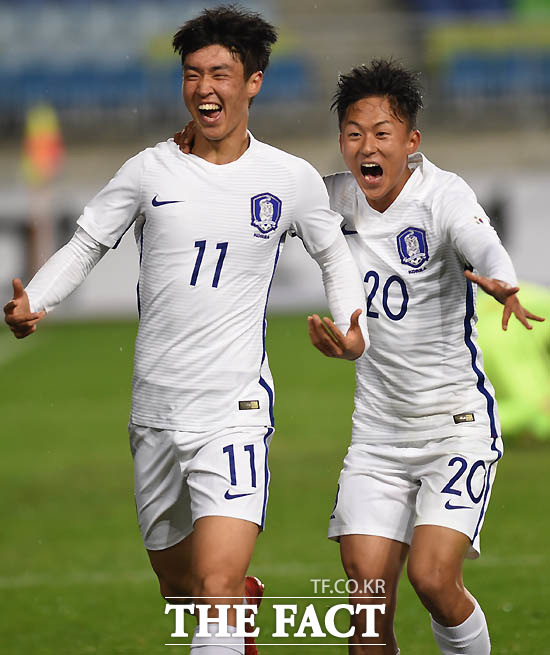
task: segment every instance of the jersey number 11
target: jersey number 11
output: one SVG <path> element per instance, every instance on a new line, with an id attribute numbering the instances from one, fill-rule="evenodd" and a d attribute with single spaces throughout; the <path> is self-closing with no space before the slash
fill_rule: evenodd
<path id="1" fill-rule="evenodd" d="M 194 268 L 191 278 L 190 285 L 192 286 L 196 286 L 207 243 L 205 239 L 200 241 L 196 241 L 194 245 L 198 250 Z M 217 288 L 219 283 L 221 272 L 226 255 L 228 246 L 228 242 L 221 242 L 216 244 L 216 249 L 220 251 L 212 283 L 212 287 Z"/>

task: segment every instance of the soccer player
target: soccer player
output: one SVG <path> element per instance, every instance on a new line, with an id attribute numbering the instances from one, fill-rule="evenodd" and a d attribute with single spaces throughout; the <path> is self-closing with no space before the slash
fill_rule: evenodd
<path id="1" fill-rule="evenodd" d="M 266 306 L 274 271 L 288 230 L 299 234 L 311 256 L 320 264 L 330 308 L 336 321 L 340 357 L 352 360 L 360 356 L 366 344 L 359 317 L 365 304 L 361 280 L 340 229 L 341 217 L 330 210 L 327 192 L 320 176 L 308 163 L 254 139 L 247 129 L 249 106 L 260 89 L 276 32 L 260 15 L 237 7 L 222 7 L 204 11 L 179 29 L 172 42 L 183 63 L 183 99 L 197 126 L 192 155 L 183 155 L 171 139 L 130 158 L 84 210 L 73 239 L 47 262 L 25 290 L 19 280 L 14 280 L 14 297 L 5 307 L 6 320 L 18 339 L 33 333 L 41 319 L 82 282 L 108 249 L 115 247 L 133 225 L 140 258 L 138 292 L 139 326 L 135 349 L 132 405 L 129 430 L 135 469 L 135 497 L 142 536 L 164 597 L 193 597 L 205 603 L 240 604 L 245 590 L 245 577 L 257 535 L 264 525 L 269 482 L 268 449 L 273 433 L 273 385 L 265 350 Z M 256 647 L 240 638 L 216 637 L 217 626 L 211 626 L 211 639 L 193 637 L 191 652 L 212 655 L 256 652 Z M 230 634 L 235 632 L 235 610 L 229 612 Z M 261 596 L 261 586 L 252 583 L 252 596 Z"/>
<path id="2" fill-rule="evenodd" d="M 491 646 L 484 611 L 463 585 L 463 559 L 479 557 L 481 531 L 498 463 L 503 449 L 493 387 L 484 373 L 481 353 L 476 343 L 476 284 L 504 304 L 503 330 L 512 313 L 530 330 L 529 320 L 542 321 L 519 304 L 516 276 L 509 257 L 470 187 L 457 175 L 439 169 L 418 151 L 420 136 L 415 120 L 423 102 L 416 76 L 392 61 L 373 60 L 369 66 L 359 66 L 340 78 L 333 105 L 339 117 L 341 153 L 349 171 L 325 178 L 333 210 L 343 215 L 342 228 L 365 283 L 370 350 L 357 362 L 352 439 L 340 477 L 335 506 L 330 518 L 329 537 L 340 542 L 341 556 L 348 578 L 358 580 L 385 579 L 386 613 L 376 622 L 383 646 L 361 646 L 360 614 L 350 644 L 350 653 L 398 654 L 393 627 L 398 581 L 408 555 L 408 577 L 430 615 L 434 637 L 443 654 L 488 655 Z M 329 357 L 339 354 L 318 316 L 309 317 L 310 335 L 314 345 Z M 358 595 L 352 601 L 370 602 Z"/>

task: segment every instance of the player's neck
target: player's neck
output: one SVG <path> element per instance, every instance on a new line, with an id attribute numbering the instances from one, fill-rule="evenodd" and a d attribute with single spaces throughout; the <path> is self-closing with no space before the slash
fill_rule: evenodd
<path id="1" fill-rule="evenodd" d="M 192 153 L 197 156 L 202 158 L 211 163 L 221 165 L 230 163 L 240 158 L 249 147 L 250 139 L 245 125 L 244 129 L 238 129 L 220 140 L 210 140 L 198 132 L 193 146 Z"/>

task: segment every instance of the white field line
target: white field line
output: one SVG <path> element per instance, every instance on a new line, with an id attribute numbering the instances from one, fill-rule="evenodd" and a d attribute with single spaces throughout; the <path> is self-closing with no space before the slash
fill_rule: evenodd
<path id="1" fill-rule="evenodd" d="M 51 573 L 25 573 L 14 576 L 0 576 L 0 589 L 9 589 L 48 586 L 70 586 L 84 584 L 95 585 L 110 584 L 114 581 L 118 582 L 139 584 L 150 581 L 154 581 L 154 573 L 144 565 L 143 570 L 137 571 L 114 572 L 104 571 L 76 571 L 64 574 L 55 572 Z M 305 565 L 294 562 L 287 565 L 261 565 L 261 573 L 276 576 L 288 574 L 293 577 L 297 575 L 315 575 L 326 566 L 322 563 Z"/>
<path id="2" fill-rule="evenodd" d="M 97 585 L 110 584 L 114 581 L 118 582 L 140 584 L 154 579 L 154 573 L 144 567 L 144 571 L 125 572 L 89 571 L 77 571 L 65 574 L 57 574 L 53 573 L 49 574 L 31 573 L 14 576 L 9 576 L 0 577 L 0 589 L 15 589 L 37 587 L 75 586 L 84 584 L 89 585 Z"/>
<path id="3" fill-rule="evenodd" d="M 549 556 L 542 554 L 529 554 L 506 557 L 502 557 L 494 556 L 489 554 L 485 555 L 482 554 L 477 560 L 466 560 L 467 562 L 471 562 L 471 567 L 480 566 L 490 568 L 507 567 L 511 567 L 515 566 L 520 567 L 537 567 L 543 565 L 547 565 L 549 560 Z"/>
<path id="4" fill-rule="evenodd" d="M 39 587 L 59 587 L 81 585 L 100 585 L 118 583 L 140 584 L 154 581 L 154 573 L 144 566 L 143 570 L 137 571 L 114 572 L 104 571 L 77 571 L 64 574 L 55 572 L 51 573 L 25 573 L 13 576 L 0 576 L 0 589 L 15 589 Z M 480 558 L 473 566 L 483 566 L 491 568 L 512 567 L 530 568 L 539 567 L 548 564 L 548 556 L 542 555 L 526 555 L 524 556 L 499 558 L 489 556 Z M 319 578 L 319 572 L 326 564 L 320 563 L 304 565 L 295 562 L 285 565 L 264 565 L 258 566 L 260 575 L 286 576 L 295 578 L 299 574 L 304 580 L 308 574 Z"/>

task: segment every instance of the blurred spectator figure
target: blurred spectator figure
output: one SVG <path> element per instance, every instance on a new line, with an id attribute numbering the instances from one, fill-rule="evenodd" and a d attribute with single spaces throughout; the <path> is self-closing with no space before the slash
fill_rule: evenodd
<path id="1" fill-rule="evenodd" d="M 23 170 L 27 181 L 31 187 L 39 187 L 49 184 L 58 172 L 63 159 L 64 151 L 58 119 L 54 109 L 46 104 L 38 104 L 29 109 L 27 113 L 25 127 L 23 162 Z"/>
<path id="2" fill-rule="evenodd" d="M 46 104 L 37 104 L 29 109 L 26 115 L 22 167 L 29 190 L 28 251 L 28 274 L 30 278 L 55 250 L 54 227 L 52 200 L 52 183 L 61 168 L 64 155 L 64 148 L 58 119 L 54 109 Z"/>

